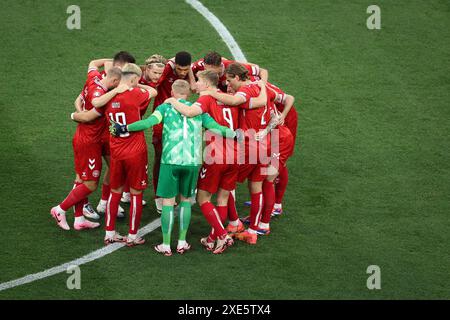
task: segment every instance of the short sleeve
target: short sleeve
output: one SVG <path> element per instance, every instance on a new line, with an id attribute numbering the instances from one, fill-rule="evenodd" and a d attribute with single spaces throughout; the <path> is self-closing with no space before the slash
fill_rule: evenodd
<path id="1" fill-rule="evenodd" d="M 211 101 L 211 97 L 209 96 L 200 96 L 196 102 L 193 105 L 200 107 L 203 113 L 208 113 Z"/>
<path id="2" fill-rule="evenodd" d="M 238 107 L 245 109 L 250 109 L 250 106 L 251 96 L 247 89 L 248 88 L 240 88 L 235 94 L 235 96 L 241 96 L 245 98 L 245 102 L 244 103 L 239 105 Z"/>

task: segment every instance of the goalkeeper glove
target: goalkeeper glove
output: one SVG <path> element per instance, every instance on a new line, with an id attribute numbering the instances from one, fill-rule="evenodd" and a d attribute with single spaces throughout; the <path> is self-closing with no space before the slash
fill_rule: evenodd
<path id="1" fill-rule="evenodd" d="M 128 133 L 128 130 L 126 125 L 122 125 L 112 120 L 110 120 L 111 125 L 110 126 L 109 128 L 110 134 L 116 137 L 120 136 L 122 134 Z"/>

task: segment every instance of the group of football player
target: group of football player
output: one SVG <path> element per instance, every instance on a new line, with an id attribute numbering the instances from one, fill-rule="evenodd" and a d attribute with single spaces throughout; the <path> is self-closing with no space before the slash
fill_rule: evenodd
<path id="1" fill-rule="evenodd" d="M 191 207 L 196 201 L 211 228 L 209 235 L 199 240 L 208 251 L 218 254 L 230 247 L 236 239 L 256 245 L 258 236 L 269 235 L 271 217 L 282 215 L 282 201 L 288 182 L 287 160 L 293 153 L 297 130 L 297 113 L 294 106 L 294 97 L 268 82 L 268 71 L 253 63 L 241 63 L 226 59 L 216 52 L 209 52 L 200 60 L 192 62 L 191 54 L 182 50 L 169 60 L 158 54 L 150 56 L 141 67 L 130 53 L 121 51 L 112 58 L 90 61 L 85 86 L 75 101 L 75 109 L 70 118 L 78 123 L 72 143 L 74 152 L 75 174 L 74 186 L 65 199 L 49 212 L 63 230 L 70 230 L 66 217 L 66 211 L 73 207 L 75 217 L 74 230 L 99 228 L 100 214 L 105 214 L 105 231 L 104 243 L 124 242 L 128 247 L 144 244 L 145 240 L 138 235 L 143 208 L 146 203 L 142 195 L 148 184 L 148 153 L 144 130 L 153 127 L 152 143 L 154 150 L 152 183 L 154 190 L 156 211 L 161 214 L 162 243 L 153 248 L 166 256 L 172 255 L 170 240 L 175 212 L 174 208 L 178 206 L 179 226 L 178 253 L 182 254 L 191 248 L 186 236 L 191 218 Z M 235 206 L 236 183 L 248 180 L 250 215 L 240 219 Z M 120 202 L 130 203 L 128 236 L 121 236 L 115 229 L 116 218 L 125 217 Z M 101 198 L 95 211 L 87 197 L 98 188 L 103 159 L 106 165 L 101 188 Z M 153 97 L 153 113 L 144 119 L 145 114 Z M 192 93 L 199 94 L 194 103 L 188 101 Z M 212 203 L 212 195 L 216 195 L 216 204 Z"/>

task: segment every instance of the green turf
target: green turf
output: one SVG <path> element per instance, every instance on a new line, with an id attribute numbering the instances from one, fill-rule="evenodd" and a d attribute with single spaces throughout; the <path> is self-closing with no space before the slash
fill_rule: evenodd
<path id="1" fill-rule="evenodd" d="M 151 249 L 161 238 L 159 228 L 146 237 L 147 245 L 131 249 L 125 248 L 94 262 L 82 266 L 82 290 L 66 289 L 67 274 L 61 274 L 0 293 L 0 299 L 194 299 L 198 298 L 231 299 L 398 299 L 449 298 L 450 186 L 449 110 L 450 86 L 450 6 L 448 1 L 380 1 L 382 30 L 372 32 L 366 28 L 367 8 L 372 1 L 205 1 L 204 4 L 224 22 L 250 61 L 269 69 L 271 81 L 298 99 L 299 129 L 296 153 L 289 163 L 290 181 L 284 204 L 286 215 L 272 222 L 272 234 L 253 247 L 239 243 L 220 256 L 205 253 L 197 240 L 207 233 L 207 225 L 196 206 L 188 239 L 193 243 L 193 250 L 184 256 L 162 257 Z M 106 2 L 78 1 L 82 15 L 82 29 L 74 32 L 65 29 L 68 1 L 13 1 L 0 10 L 2 76 L 0 80 L 0 167 L 2 213 L 0 220 L 3 241 L 0 253 L 0 282 L 12 280 L 74 259 L 102 247 L 103 231 L 65 232 L 57 228 L 48 213 L 50 207 L 62 200 L 72 186 L 73 168 L 71 141 L 75 126 L 69 119 L 74 100 L 84 84 L 87 65 L 91 59 L 111 56 L 119 50 L 130 50 L 140 61 L 157 52 L 169 57 L 181 50 L 188 50 L 198 59 L 208 50 L 216 50 L 230 57 L 226 46 L 211 26 L 191 7 L 180 1 L 126 1 Z M 366 288 L 366 268 L 372 264 L 381 266 L 382 290 L 372 292 Z M 248 197 L 244 186 L 239 187 L 238 208 L 242 216 L 248 214 L 241 204 Z M 150 206 L 144 209 L 143 225 L 159 217 Z M 119 231 L 127 231 L 126 222 L 119 222 Z M 100 195 L 97 191 L 91 198 L 96 204 Z M 144 198 L 151 200 L 151 190 Z"/>

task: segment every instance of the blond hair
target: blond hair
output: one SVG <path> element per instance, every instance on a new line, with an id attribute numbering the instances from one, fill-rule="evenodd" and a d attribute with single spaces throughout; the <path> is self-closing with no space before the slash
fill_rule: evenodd
<path id="1" fill-rule="evenodd" d="M 172 85 L 172 88 L 173 92 L 178 94 L 185 95 L 189 95 L 190 93 L 190 86 L 188 82 L 186 80 L 178 79 L 177 81 L 176 79 Z"/>
<path id="2" fill-rule="evenodd" d="M 120 68 L 116 67 L 111 67 L 113 68 L 108 69 L 107 73 L 107 77 L 110 78 L 118 78 L 120 81 L 122 74 L 122 72 Z"/>
<path id="3" fill-rule="evenodd" d="M 140 68 L 140 67 L 133 63 L 127 63 L 122 69 L 122 75 L 126 76 L 132 74 L 134 74 L 140 77 L 142 76 L 142 72 Z"/>
<path id="4" fill-rule="evenodd" d="M 147 67 L 151 67 L 154 65 L 161 67 L 164 67 L 167 62 L 167 59 L 161 55 L 157 54 L 154 54 L 145 60 L 145 64 Z"/>
<path id="5" fill-rule="evenodd" d="M 199 78 L 201 78 L 205 80 L 210 84 L 216 87 L 217 87 L 219 81 L 219 77 L 217 73 L 211 70 L 205 70 L 197 72 L 197 76 Z"/>

